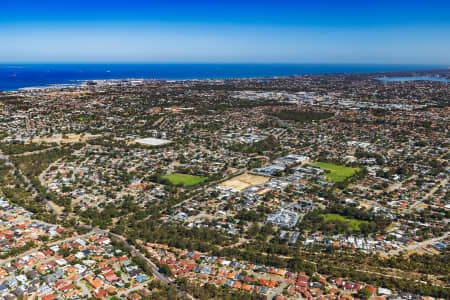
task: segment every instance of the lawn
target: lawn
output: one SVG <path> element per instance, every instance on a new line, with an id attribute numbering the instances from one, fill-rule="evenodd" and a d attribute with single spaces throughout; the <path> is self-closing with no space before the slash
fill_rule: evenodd
<path id="1" fill-rule="evenodd" d="M 189 186 L 204 182 L 204 181 L 208 179 L 207 177 L 202 177 L 193 175 L 177 173 L 173 173 L 175 174 L 171 174 L 163 176 L 162 178 L 169 180 L 172 184 L 176 185 L 181 184 L 185 186 Z"/>
<path id="2" fill-rule="evenodd" d="M 346 167 L 344 166 L 328 163 L 321 162 L 317 162 L 313 164 L 325 170 L 329 170 L 330 172 L 325 174 L 326 179 L 330 182 L 337 183 L 335 182 L 340 182 L 351 176 L 356 173 L 359 169 L 359 168 Z"/>
<path id="3" fill-rule="evenodd" d="M 368 224 L 370 222 L 354 219 L 350 219 L 340 215 L 336 214 L 324 214 L 323 216 L 325 221 L 328 222 L 332 222 L 336 220 L 346 221 L 350 223 L 352 231 L 359 231 L 360 229 L 360 224 L 364 223 Z"/>

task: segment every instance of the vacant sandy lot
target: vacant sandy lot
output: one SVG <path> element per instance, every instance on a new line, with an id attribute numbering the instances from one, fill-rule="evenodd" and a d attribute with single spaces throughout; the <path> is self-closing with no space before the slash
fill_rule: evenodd
<path id="1" fill-rule="evenodd" d="M 228 180 L 218 185 L 221 187 L 227 188 L 239 191 L 241 191 L 253 186 L 267 183 L 270 179 L 270 178 L 262 176 L 259 176 L 247 174 L 243 174 Z"/>
<path id="2" fill-rule="evenodd" d="M 142 138 L 144 139 L 139 139 L 134 142 L 136 143 L 153 146 L 157 146 L 167 144 L 171 142 L 171 141 L 163 139 L 153 138 Z"/>
<path id="3" fill-rule="evenodd" d="M 84 135 L 76 134 L 68 134 L 64 136 L 59 134 L 60 135 L 55 135 L 51 137 L 39 137 L 33 138 L 32 142 L 37 143 L 43 143 L 41 142 L 50 143 L 72 143 L 83 142 L 89 139 L 90 139 L 102 136 L 100 135 L 92 135 L 88 134 Z"/>

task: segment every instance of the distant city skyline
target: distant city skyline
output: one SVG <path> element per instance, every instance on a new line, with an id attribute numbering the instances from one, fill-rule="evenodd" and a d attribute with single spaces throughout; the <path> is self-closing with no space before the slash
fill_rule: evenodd
<path id="1" fill-rule="evenodd" d="M 48 0 L 38 1 L 3 0 L 0 4 L 0 63 L 53 63 L 57 62 L 76 63 L 246 63 L 364 63 L 395 64 L 423 64 L 450 65 L 450 2 L 445 0 L 413 1 L 339 1 L 243 1 L 152 1 L 88 1 L 84 0 L 65 2 Z"/>

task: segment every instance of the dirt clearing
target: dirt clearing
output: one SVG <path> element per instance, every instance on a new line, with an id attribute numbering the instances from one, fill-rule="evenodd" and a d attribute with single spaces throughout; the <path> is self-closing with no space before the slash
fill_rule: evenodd
<path id="1" fill-rule="evenodd" d="M 261 185 L 266 183 L 271 179 L 267 177 L 248 174 L 243 174 L 228 180 L 218 185 L 221 187 L 239 191 L 241 191 L 256 185 Z"/>

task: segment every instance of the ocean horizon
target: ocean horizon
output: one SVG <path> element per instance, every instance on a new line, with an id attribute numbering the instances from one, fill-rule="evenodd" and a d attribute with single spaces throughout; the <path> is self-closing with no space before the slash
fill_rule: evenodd
<path id="1" fill-rule="evenodd" d="M 250 78 L 337 73 L 363 73 L 444 69 L 448 66 L 434 65 L 406 65 L 384 64 L 329 64 L 307 63 L 299 64 L 277 63 L 166 63 L 121 64 L 91 63 L 77 64 L 73 63 L 59 64 L 0 64 L 0 91 L 13 91 L 21 88 L 47 86 L 57 84 L 73 84 L 78 81 L 118 79 L 147 79 L 170 80 L 198 79 Z"/>

